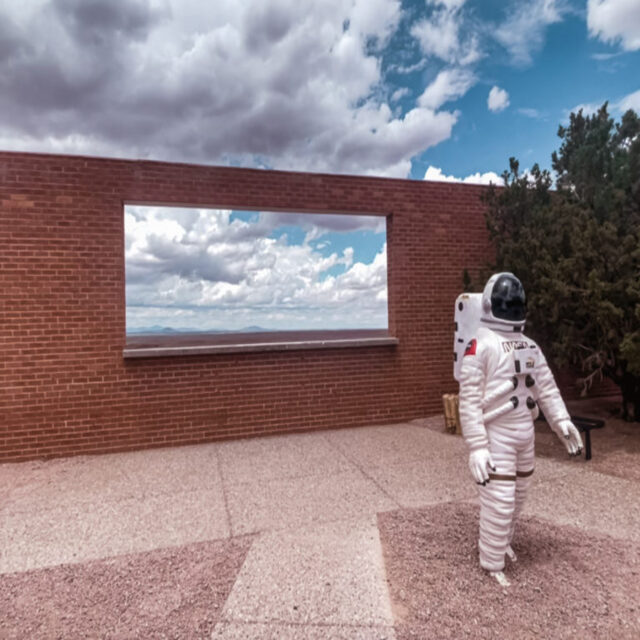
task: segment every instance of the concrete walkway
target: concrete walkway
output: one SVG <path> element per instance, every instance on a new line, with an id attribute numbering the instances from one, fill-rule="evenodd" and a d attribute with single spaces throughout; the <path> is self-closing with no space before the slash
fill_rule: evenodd
<path id="1" fill-rule="evenodd" d="M 404 424 L 273 437 L 140 452 L 0 465 L 0 573 L 12 573 L 249 534 L 256 535 L 212 635 L 215 639 L 230 638 L 394 638 L 393 619 L 376 519 L 376 513 L 449 501 L 475 501 L 476 490 L 468 475 L 466 447 L 460 437 L 444 434 L 442 417 Z M 526 511 L 559 524 L 567 524 L 625 539 L 640 540 L 638 506 L 627 499 L 637 488 L 637 483 L 591 471 L 584 459 L 567 462 L 538 458 L 535 478 Z M 601 517 L 601 505 L 607 503 L 607 519 Z"/>

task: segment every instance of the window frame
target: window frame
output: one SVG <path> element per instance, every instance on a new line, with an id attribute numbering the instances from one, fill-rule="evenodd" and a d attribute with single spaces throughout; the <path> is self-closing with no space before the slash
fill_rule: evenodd
<path id="1" fill-rule="evenodd" d="M 153 334 L 127 334 L 125 321 L 125 345 L 122 352 L 124 359 L 194 356 L 237 353 L 378 347 L 395 347 L 400 341 L 389 332 L 391 317 L 389 302 L 387 298 L 387 329 L 289 330 L 254 333 L 231 332 L 223 334 L 211 333 L 200 333 L 171 335 Z M 123 240 L 127 239 L 124 225 L 126 208 L 130 206 L 250 211 L 283 213 L 360 216 L 385 218 L 386 227 L 385 232 L 387 260 L 387 292 L 390 288 L 389 269 L 389 232 L 392 213 L 376 211 L 345 211 L 289 208 L 260 207 L 231 204 L 176 203 L 124 200 L 122 204 Z M 123 248 L 124 297 L 126 302 L 126 247 Z M 125 316 L 127 306 L 125 301 Z"/>

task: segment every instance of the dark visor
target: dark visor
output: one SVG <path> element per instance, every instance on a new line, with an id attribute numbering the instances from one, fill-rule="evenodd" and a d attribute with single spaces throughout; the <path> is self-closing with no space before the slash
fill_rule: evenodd
<path id="1" fill-rule="evenodd" d="M 492 313 L 495 318 L 501 319 L 514 322 L 521 322 L 525 320 L 526 316 L 526 300 L 523 286 L 518 279 L 512 276 L 503 276 L 498 279 L 493 288 L 491 297 Z"/>

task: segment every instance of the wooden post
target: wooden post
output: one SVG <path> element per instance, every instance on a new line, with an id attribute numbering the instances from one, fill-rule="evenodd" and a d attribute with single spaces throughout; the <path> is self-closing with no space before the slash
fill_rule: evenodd
<path id="1" fill-rule="evenodd" d="M 443 394 L 443 400 L 445 423 L 445 431 L 454 434 L 461 434 L 459 411 L 458 394 Z"/>

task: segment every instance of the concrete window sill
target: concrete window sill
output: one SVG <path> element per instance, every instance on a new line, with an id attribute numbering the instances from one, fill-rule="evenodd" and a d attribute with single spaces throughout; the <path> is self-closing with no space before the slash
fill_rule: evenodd
<path id="1" fill-rule="evenodd" d="M 386 330 L 344 330 L 340 331 L 302 331 L 224 334 L 187 334 L 128 336 L 126 346 L 123 351 L 124 359 L 160 357 L 278 351 L 393 346 L 398 345 L 398 339 L 389 335 Z"/>

